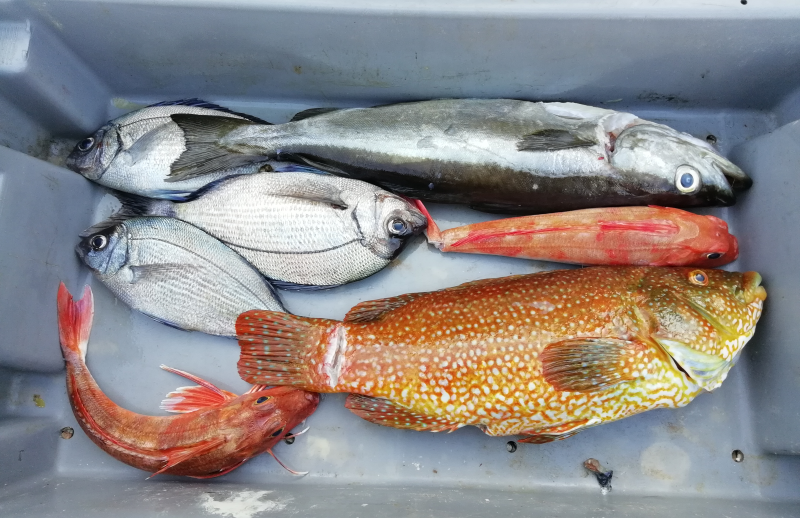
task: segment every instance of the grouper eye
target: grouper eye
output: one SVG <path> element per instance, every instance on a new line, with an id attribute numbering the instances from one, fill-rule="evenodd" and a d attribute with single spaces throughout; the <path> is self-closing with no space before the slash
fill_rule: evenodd
<path id="1" fill-rule="evenodd" d="M 724 255 L 723 253 L 710 253 L 705 257 L 710 260 L 718 259 Z"/>
<path id="2" fill-rule="evenodd" d="M 78 143 L 77 147 L 79 151 L 84 152 L 91 150 L 96 140 L 92 137 L 88 137 Z"/>
<path id="3" fill-rule="evenodd" d="M 695 270 L 689 273 L 689 281 L 696 285 L 704 286 L 708 285 L 708 278 L 706 274 L 700 270 Z"/>
<path id="4" fill-rule="evenodd" d="M 690 166 L 686 165 L 681 165 L 676 170 L 675 184 L 679 191 L 683 193 L 691 193 L 695 192 L 699 189 L 701 182 L 700 176 L 697 170 Z"/>
<path id="5" fill-rule="evenodd" d="M 89 244 L 93 250 L 97 251 L 101 250 L 105 248 L 109 240 L 103 234 L 98 234 L 90 238 Z"/>
<path id="6" fill-rule="evenodd" d="M 398 235 L 402 235 L 406 233 L 408 227 L 406 223 L 402 220 L 398 219 L 391 219 L 388 225 L 388 229 L 391 234 Z"/>

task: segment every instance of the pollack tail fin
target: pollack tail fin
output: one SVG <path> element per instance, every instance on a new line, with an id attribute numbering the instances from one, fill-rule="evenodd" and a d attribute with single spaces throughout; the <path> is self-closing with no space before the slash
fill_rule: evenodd
<path id="1" fill-rule="evenodd" d="M 57 303 L 59 334 L 62 351 L 66 357 L 68 352 L 79 354 L 81 360 L 85 361 L 88 341 L 92 325 L 93 315 L 93 299 L 92 292 L 89 286 L 85 286 L 82 298 L 76 302 L 75 301 L 63 282 L 59 286 L 57 298 Z"/>
<path id="2" fill-rule="evenodd" d="M 332 387 L 336 385 L 341 358 L 335 333 L 339 323 L 334 321 L 301 317 L 280 312 L 253 310 L 242 314 L 237 318 L 236 331 L 241 351 L 238 370 L 242 379 L 253 384 L 294 386 L 308 390 L 330 392 Z M 327 355 L 328 349 L 334 350 Z"/>

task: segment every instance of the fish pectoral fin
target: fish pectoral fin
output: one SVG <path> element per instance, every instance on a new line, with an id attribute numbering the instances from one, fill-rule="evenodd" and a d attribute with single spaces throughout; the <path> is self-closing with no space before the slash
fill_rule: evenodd
<path id="1" fill-rule="evenodd" d="M 185 114 L 172 114 L 171 119 L 183 130 L 186 149 L 171 165 L 171 171 L 166 181 L 175 182 L 194 178 L 215 172 L 231 169 L 265 160 L 264 155 L 239 153 L 220 144 L 220 140 L 234 130 L 255 124 L 251 121 L 229 117 Z"/>
<path id="2" fill-rule="evenodd" d="M 180 387 L 174 391 L 167 394 L 166 398 L 161 403 L 160 408 L 163 410 L 176 413 L 189 413 L 207 407 L 219 405 L 236 398 L 237 395 L 219 388 L 212 384 L 196 376 L 181 370 L 171 368 L 165 365 L 159 366 L 164 370 L 184 377 L 199 384 L 198 386 Z"/>
<path id="3" fill-rule="evenodd" d="M 635 368 L 636 355 L 640 352 L 646 350 L 648 346 L 642 342 L 609 338 L 578 338 L 556 342 L 549 345 L 542 351 L 540 357 L 544 379 L 559 391 L 592 392 L 604 390 L 625 381 L 630 381 L 644 374 Z"/>
<path id="4" fill-rule="evenodd" d="M 190 478 L 201 479 L 208 479 L 218 477 L 227 474 L 241 466 L 245 462 L 250 459 L 245 459 L 230 466 L 212 474 L 195 476 L 193 475 L 189 475 Z"/>
<path id="5" fill-rule="evenodd" d="M 134 266 L 129 266 L 132 276 L 129 283 L 133 284 L 145 280 L 156 282 L 163 280 L 163 276 L 174 275 L 185 275 L 190 276 L 196 274 L 200 267 L 196 266 L 178 263 L 162 263 L 158 264 L 150 264 Z"/>
<path id="6" fill-rule="evenodd" d="M 281 280 L 271 279 L 267 279 L 273 288 L 289 291 L 316 291 L 334 288 L 342 284 L 332 285 L 310 285 L 300 284 Z"/>
<path id="7" fill-rule="evenodd" d="M 309 118 L 341 110 L 341 108 L 323 107 L 321 108 L 313 108 L 304 110 L 297 113 L 291 118 L 289 122 L 295 122 L 303 120 Z"/>
<path id="8" fill-rule="evenodd" d="M 414 293 L 383 299 L 362 302 L 353 307 L 345 316 L 343 322 L 362 323 L 378 320 L 388 312 L 406 305 L 425 293 Z"/>
<path id="9" fill-rule="evenodd" d="M 200 456 L 214 450 L 224 444 L 227 440 L 223 435 L 187 448 L 177 448 L 172 450 L 167 453 L 167 462 L 161 469 L 151 475 L 148 479 L 165 472 L 183 462 Z"/>
<path id="10" fill-rule="evenodd" d="M 587 140 L 566 130 L 554 129 L 543 129 L 523 136 L 517 143 L 517 147 L 518 151 L 553 151 L 579 147 L 586 147 L 595 145 L 596 141 Z"/>
<path id="11" fill-rule="evenodd" d="M 415 413 L 398 405 L 390 400 L 356 394 L 349 394 L 344 406 L 360 417 L 375 424 L 402 429 L 433 432 L 450 431 L 459 426 L 444 419 Z"/>
<path id="12" fill-rule="evenodd" d="M 520 432 L 524 437 L 516 442 L 523 443 L 542 444 L 558 440 L 562 440 L 575 435 L 583 429 L 589 421 L 589 419 L 574 421 L 557 426 L 530 431 Z"/>

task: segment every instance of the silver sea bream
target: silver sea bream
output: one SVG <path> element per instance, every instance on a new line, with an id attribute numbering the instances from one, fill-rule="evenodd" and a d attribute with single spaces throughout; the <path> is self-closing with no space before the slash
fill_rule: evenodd
<path id="1" fill-rule="evenodd" d="M 123 302 L 157 320 L 177 328 L 225 336 L 234 336 L 236 318 L 244 311 L 257 308 L 285 311 L 284 307 L 268 282 L 240 256 L 217 240 L 193 226 L 175 219 L 159 217 L 132 218 L 121 223 L 99 224 L 88 230 L 76 248 L 76 252 L 97 277 Z"/>
<path id="2" fill-rule="evenodd" d="M 364 182 L 334 176 L 308 173 L 263 173 L 224 179 L 197 193 L 190 201 L 179 203 L 133 197 L 119 196 L 124 205 L 119 216 L 157 215 L 177 218 L 200 228 L 240 254 L 278 287 L 290 289 L 330 287 L 355 281 L 373 274 L 385 267 L 400 251 L 410 236 L 421 233 L 427 219 L 407 200 Z"/>
<path id="3" fill-rule="evenodd" d="M 672 128 L 637 118 L 632 114 L 571 103 L 541 103 L 504 99 L 445 99 L 366 108 L 335 110 L 311 110 L 299 113 L 291 123 L 265 126 L 251 121 L 219 117 L 171 116 L 185 134 L 186 151 L 170 166 L 174 175 L 209 169 L 208 157 L 220 157 L 215 167 L 265 158 L 296 161 L 334 174 L 364 180 L 391 191 L 432 202 L 461 203 L 483 211 L 515 213 L 544 213 L 595 207 L 656 204 L 679 207 L 734 204 L 734 188 L 747 188 L 751 182 L 747 175 L 707 143 Z"/>

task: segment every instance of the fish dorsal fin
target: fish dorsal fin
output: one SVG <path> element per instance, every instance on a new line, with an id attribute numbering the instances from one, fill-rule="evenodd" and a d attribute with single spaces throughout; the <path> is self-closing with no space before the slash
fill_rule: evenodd
<path id="1" fill-rule="evenodd" d="M 186 413 L 195 411 L 204 408 L 220 405 L 237 397 L 237 395 L 225 390 L 220 389 L 214 385 L 200 378 L 189 373 L 161 365 L 162 369 L 184 377 L 199 384 L 198 386 L 180 387 L 174 391 L 169 393 L 161 403 L 160 408 L 167 411 L 177 413 Z"/>
<path id="2" fill-rule="evenodd" d="M 194 178 L 212 173 L 236 168 L 265 160 L 264 156 L 244 154 L 228 149 L 219 144 L 219 140 L 235 130 L 244 127 L 257 124 L 252 121 L 219 116 L 184 114 L 172 114 L 171 119 L 183 130 L 186 149 L 181 155 L 171 166 L 171 171 L 167 178 L 167 182 L 175 182 Z"/>
<path id="3" fill-rule="evenodd" d="M 198 457 L 211 451 L 223 445 L 227 439 L 225 436 L 218 436 L 211 440 L 205 441 L 190 447 L 182 448 L 177 448 L 166 452 L 167 458 L 166 464 L 159 470 L 151 475 L 148 479 L 165 472 L 183 462 Z"/>
<path id="4" fill-rule="evenodd" d="M 523 136 L 517 143 L 517 149 L 520 151 L 554 151 L 578 147 L 587 147 L 596 144 L 596 142 L 582 138 L 566 130 L 552 129 L 543 129 Z"/>
<path id="5" fill-rule="evenodd" d="M 345 316 L 342 321 L 352 323 L 364 323 L 377 320 L 381 318 L 388 312 L 404 306 L 425 293 L 413 293 L 389 298 L 362 302 L 353 307 Z"/>
<path id="6" fill-rule="evenodd" d="M 344 406 L 363 419 L 380 425 L 402 429 L 438 432 L 456 430 L 459 425 L 440 418 L 415 413 L 396 404 L 386 399 L 354 394 L 349 394 Z"/>
<path id="7" fill-rule="evenodd" d="M 313 108 L 304 110 L 297 113 L 291 118 L 290 122 L 295 122 L 299 121 L 313 117 L 341 110 L 339 109 L 341 108 L 324 107 L 320 108 Z"/>
<path id="8" fill-rule="evenodd" d="M 150 107 L 173 106 L 185 106 L 203 108 L 230 114 L 261 124 L 272 125 L 271 123 L 257 117 L 247 114 L 231 110 L 225 107 L 196 98 L 171 101 L 164 101 L 147 106 Z"/>
<path id="9" fill-rule="evenodd" d="M 540 356 L 544 379 L 559 391 L 592 392 L 601 391 L 623 382 L 632 380 L 646 373 L 634 367 L 642 361 L 630 362 L 631 359 L 637 359 L 637 354 L 647 349 L 647 345 L 641 342 L 608 338 L 578 338 L 556 342 L 547 346 Z"/>
<path id="10" fill-rule="evenodd" d="M 251 388 L 244 394 L 250 394 L 262 391 L 267 389 L 271 386 L 267 385 L 259 384 L 255 384 L 251 386 Z"/>

